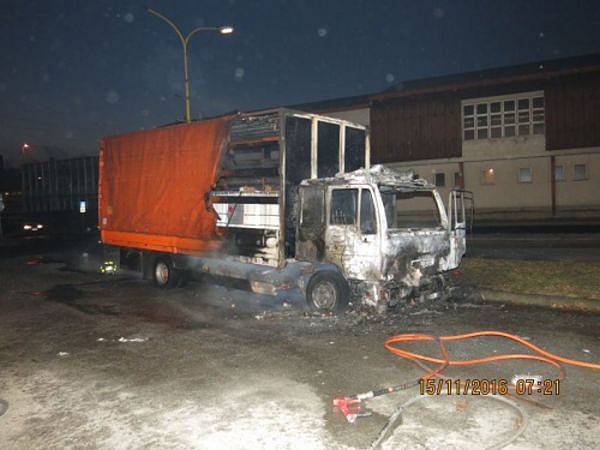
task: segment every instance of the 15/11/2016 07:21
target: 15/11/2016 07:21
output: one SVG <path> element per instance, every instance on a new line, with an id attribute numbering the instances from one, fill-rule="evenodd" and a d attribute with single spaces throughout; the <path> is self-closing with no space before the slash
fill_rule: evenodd
<path id="1" fill-rule="evenodd" d="M 424 379 L 419 380 L 419 391 L 421 395 L 506 395 L 510 392 L 514 392 L 518 395 L 532 395 L 536 393 L 544 395 L 560 395 L 560 379 L 546 379 L 522 378 L 517 379 L 513 386 L 505 379 L 437 379 L 431 378 L 426 380 Z M 514 387 L 514 390 L 509 388 Z"/>

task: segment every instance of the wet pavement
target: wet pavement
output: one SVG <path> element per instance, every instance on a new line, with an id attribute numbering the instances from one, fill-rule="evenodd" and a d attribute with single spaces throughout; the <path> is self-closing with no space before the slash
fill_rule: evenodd
<path id="1" fill-rule="evenodd" d="M 368 448 L 398 404 L 419 395 L 415 388 L 365 403 L 372 415 L 351 425 L 331 405 L 332 397 L 415 380 L 423 373 L 414 364 L 397 358 L 382 347 L 386 337 L 400 333 L 455 334 L 492 328 L 517 334 L 554 353 L 592 362 L 600 362 L 600 328 L 598 316 L 500 305 L 476 305 L 459 296 L 454 302 L 408 306 L 381 317 L 358 311 L 336 316 L 314 315 L 302 308 L 302 299 L 290 296 L 271 298 L 211 284 L 190 283 L 184 288 L 167 291 L 157 289 L 129 273 L 106 277 L 96 272 L 100 259 L 88 246 L 71 245 L 58 252 L 34 253 L 27 251 L 0 258 L 0 396 L 9 406 L 0 419 L 1 448 L 200 448 L 204 449 L 289 448 Z M 520 423 L 512 407 L 480 396 L 440 396 L 422 399 L 409 407 L 383 448 L 481 448 L 512 436 Z M 530 422 L 526 430 L 509 448 L 600 448 L 600 372 L 569 366 L 559 396 L 533 396 L 551 409 L 519 401 Z M 556 378 L 556 372 L 540 363 L 508 361 L 478 366 L 448 369 L 445 373 L 456 378 L 511 378 L 518 374 Z M 513 344 L 494 339 L 452 343 L 449 348 L 453 357 L 463 359 L 520 350 Z M 436 354 L 435 345 L 414 345 L 415 350 Z"/>

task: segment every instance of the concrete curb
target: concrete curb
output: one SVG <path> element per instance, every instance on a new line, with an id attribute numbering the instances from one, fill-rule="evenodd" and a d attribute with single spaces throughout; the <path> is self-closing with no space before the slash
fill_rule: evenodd
<path id="1" fill-rule="evenodd" d="M 584 298 L 577 298 L 561 296 L 551 296 L 535 294 L 526 294 L 510 292 L 481 289 L 479 291 L 482 300 L 487 302 L 516 304 L 523 305 L 538 306 L 555 309 L 579 311 L 600 312 L 600 300 L 596 300 Z"/>

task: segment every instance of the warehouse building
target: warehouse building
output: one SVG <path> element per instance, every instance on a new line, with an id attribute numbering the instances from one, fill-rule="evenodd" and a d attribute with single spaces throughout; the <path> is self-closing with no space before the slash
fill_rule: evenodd
<path id="1" fill-rule="evenodd" d="M 600 216 L 600 55 L 589 55 L 405 82 L 377 94 L 302 105 L 298 107 L 361 123 L 371 127 L 371 161 L 401 168 L 411 168 L 446 192 L 456 186 L 472 191 L 475 197 L 478 223 L 599 223 Z"/>

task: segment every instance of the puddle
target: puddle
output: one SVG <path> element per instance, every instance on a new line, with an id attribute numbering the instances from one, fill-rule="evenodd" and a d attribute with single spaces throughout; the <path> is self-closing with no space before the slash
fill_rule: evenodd
<path id="1" fill-rule="evenodd" d="M 61 285 L 56 285 L 50 289 L 44 292 L 44 294 L 48 300 L 54 301 L 62 303 L 71 303 L 83 297 L 85 292 L 70 284 L 63 284 Z"/>
<path id="2" fill-rule="evenodd" d="M 43 293 L 47 300 L 64 304 L 86 314 L 95 315 L 99 314 L 110 315 L 116 315 L 120 314 L 120 305 L 116 304 L 102 304 L 80 303 L 77 301 L 85 297 L 85 292 L 70 284 L 65 284 L 63 285 L 57 285 Z"/>
<path id="3" fill-rule="evenodd" d="M 67 261 L 61 259 L 57 259 L 47 256 L 36 255 L 30 258 L 26 261 L 26 265 L 31 266 L 42 264 L 62 264 L 64 265 L 57 270 L 64 272 L 85 273 L 87 272 L 77 267 L 71 263 Z"/>
<path id="4" fill-rule="evenodd" d="M 64 262 L 66 261 L 57 259 L 47 256 L 37 255 L 31 257 L 27 259 L 26 264 L 30 266 L 40 264 L 47 264 L 66 263 Z"/>

